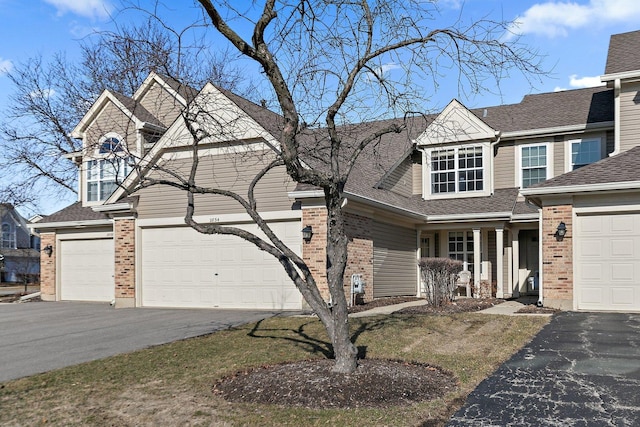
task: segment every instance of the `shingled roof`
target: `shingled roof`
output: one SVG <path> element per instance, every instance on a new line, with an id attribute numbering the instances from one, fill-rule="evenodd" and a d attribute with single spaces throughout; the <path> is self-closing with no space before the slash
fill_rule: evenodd
<path id="1" fill-rule="evenodd" d="M 639 70 L 640 72 L 640 55 L 637 54 L 640 50 L 640 31 L 633 31 L 625 33 L 612 35 L 610 39 L 608 54 L 605 69 L 605 74 L 613 74 Z"/>
<path id="2" fill-rule="evenodd" d="M 76 202 L 71 205 L 43 218 L 39 223 L 40 224 L 77 221 L 98 220 L 105 220 L 109 218 L 103 213 L 93 211 L 91 207 L 83 207 L 81 202 Z"/>
<path id="3" fill-rule="evenodd" d="M 141 121 L 147 123 L 163 127 L 162 123 L 144 107 L 138 102 L 133 99 L 129 97 L 114 91 L 109 90 L 108 92 L 111 94 L 121 103 L 137 118 Z"/>
<path id="4" fill-rule="evenodd" d="M 525 96 L 520 104 L 513 104 L 475 109 L 471 110 L 475 115 L 495 130 L 503 132 L 522 131 L 574 125 L 582 125 L 614 121 L 614 97 L 613 90 L 602 87 L 590 88 L 529 95 Z"/>

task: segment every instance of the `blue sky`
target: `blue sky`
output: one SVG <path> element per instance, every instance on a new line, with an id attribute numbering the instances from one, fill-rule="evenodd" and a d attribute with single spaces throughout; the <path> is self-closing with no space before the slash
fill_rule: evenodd
<path id="1" fill-rule="evenodd" d="M 450 18 L 462 14 L 466 19 L 488 17 L 513 21 L 513 31 L 522 35 L 522 42 L 546 55 L 544 65 L 552 73 L 532 88 L 529 82 L 519 76 L 508 77 L 501 83 L 502 96 L 486 94 L 466 99 L 455 91 L 455 82 L 445 80 L 439 92 L 432 100 L 434 104 L 424 108 L 430 110 L 441 108 L 455 97 L 471 108 L 519 102 L 525 94 L 592 86 L 599 83 L 598 77 L 603 74 L 610 35 L 640 29 L 640 2 L 636 0 L 582 0 L 578 1 L 490 0 L 442 0 L 437 3 L 445 16 Z M 5 73 L 15 64 L 37 55 L 46 58 L 57 52 L 64 51 L 70 60 L 78 56 L 78 40 L 95 30 L 111 29 L 110 14 L 119 7 L 119 0 L 0 0 L 0 97 L 0 110 L 7 107 L 6 96 L 12 91 Z M 43 213 L 51 213 L 74 200 L 51 201 L 43 208 Z M 192 7 L 192 1 L 181 2 L 187 9 Z M 167 2 L 175 8 L 181 8 L 174 2 Z M 148 0 L 139 0 L 144 4 Z"/>

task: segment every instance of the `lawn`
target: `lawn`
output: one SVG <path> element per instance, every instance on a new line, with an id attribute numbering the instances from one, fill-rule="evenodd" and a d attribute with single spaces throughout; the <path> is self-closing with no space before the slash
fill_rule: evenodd
<path id="1" fill-rule="evenodd" d="M 299 426 L 320 425 L 395 425 L 399 426 L 442 425 L 463 402 L 466 396 L 477 384 L 526 343 L 548 322 L 548 318 L 520 316 L 510 317 L 471 313 L 451 315 L 397 315 L 352 319 L 351 328 L 357 346 L 366 349 L 366 358 L 386 358 L 429 363 L 450 370 L 460 380 L 458 389 L 435 400 L 408 406 L 372 409 L 313 409 L 227 402 L 210 390 L 217 379 L 241 370 L 282 362 L 324 357 L 327 347 L 327 339 L 319 320 L 309 317 L 286 317 L 270 319 L 202 337 L 169 344 L 0 384 L 0 425 L 86 425 L 105 426 L 182 425 L 189 426 L 282 425 Z"/>

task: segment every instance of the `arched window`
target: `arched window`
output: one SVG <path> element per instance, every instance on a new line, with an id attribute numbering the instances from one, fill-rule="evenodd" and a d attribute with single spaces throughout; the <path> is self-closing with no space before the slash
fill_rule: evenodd
<path id="1" fill-rule="evenodd" d="M 7 249 L 16 249 L 16 241 L 15 230 L 10 223 L 3 223 L 1 227 L 2 234 L 0 243 L 2 248 Z"/>
<path id="2" fill-rule="evenodd" d="M 106 154 L 119 152 L 123 151 L 123 147 L 120 138 L 112 135 L 104 138 L 100 144 L 99 151 L 100 154 Z"/>

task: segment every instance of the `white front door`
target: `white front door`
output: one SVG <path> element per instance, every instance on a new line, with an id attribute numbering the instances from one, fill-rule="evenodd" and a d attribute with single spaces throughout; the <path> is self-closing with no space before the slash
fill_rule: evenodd
<path id="1" fill-rule="evenodd" d="M 114 299 L 115 292 L 114 279 L 114 248 L 113 239 L 88 239 L 84 240 L 60 240 L 58 254 L 60 265 L 60 299 L 65 300 L 109 302 Z"/>
<path id="2" fill-rule="evenodd" d="M 165 228 L 145 228 L 141 230 L 142 305 L 161 307 L 207 307 L 261 309 L 302 309 L 302 297 L 278 261 L 271 255 L 258 249 L 252 244 L 236 236 L 201 234 L 188 227 L 169 227 Z M 301 230 L 300 221 L 271 222 L 274 232 L 297 253 L 300 254 Z M 258 227 L 251 223 L 238 226 L 258 234 Z"/>
<path id="3" fill-rule="evenodd" d="M 575 289 L 578 309 L 589 310 L 640 311 L 640 213 L 629 213 L 625 214 L 606 214 L 576 216 L 575 232 L 574 289 Z"/>

